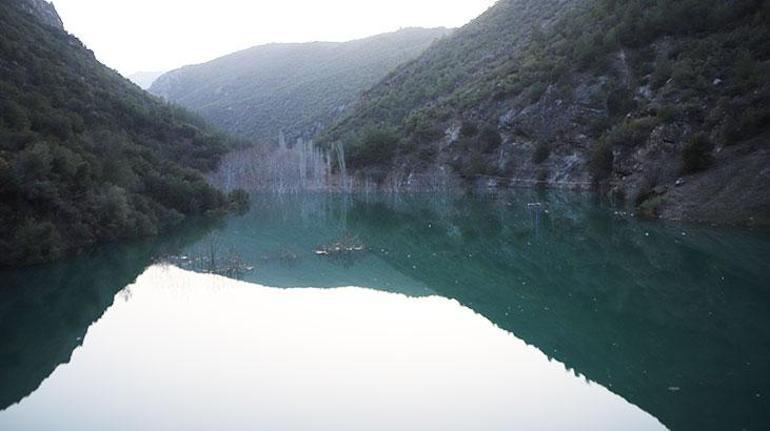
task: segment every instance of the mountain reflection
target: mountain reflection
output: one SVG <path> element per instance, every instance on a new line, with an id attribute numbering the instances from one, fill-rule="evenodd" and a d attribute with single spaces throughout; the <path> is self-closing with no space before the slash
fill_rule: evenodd
<path id="1" fill-rule="evenodd" d="M 454 299 L 583 376 L 604 386 L 648 412 L 673 430 L 765 428 L 770 421 L 770 326 L 767 258 L 770 254 L 770 238 L 766 234 L 645 222 L 616 214 L 584 195 L 520 191 L 489 195 L 320 195 L 256 197 L 251 213 L 231 219 L 203 236 L 199 229 L 176 238 L 177 264 L 192 267 L 196 257 L 216 253 L 220 260 L 235 255 L 247 270 L 236 275 L 243 280 L 283 288 L 359 286 L 417 296 L 438 295 Z M 4 274 L 0 315 L 0 410 L 32 392 L 80 343 L 89 324 L 99 318 L 112 303 L 116 293 L 138 276 L 159 252 L 156 244 L 110 249 L 55 266 Z M 330 255 L 318 254 L 331 244 L 344 249 L 346 242 L 366 247 Z M 535 209 L 527 204 L 537 202 L 543 206 Z"/>
<path id="2" fill-rule="evenodd" d="M 47 265 L 0 272 L 0 383 L 0 411 L 18 402 L 35 390 L 60 364 L 69 362 L 73 350 L 81 345 L 90 325 L 101 317 L 113 303 L 118 293 L 137 278 L 155 258 L 179 249 L 189 242 L 200 238 L 210 227 L 207 222 L 196 222 L 162 239 L 138 241 L 132 243 L 99 247 L 81 256 Z"/>
<path id="3" fill-rule="evenodd" d="M 577 372 L 604 386 L 647 411 L 673 429 L 764 428 L 770 421 L 770 314 L 770 294 L 766 282 L 770 275 L 766 260 L 770 253 L 770 238 L 766 234 L 639 221 L 601 206 L 589 195 L 518 191 L 514 193 L 474 196 L 446 194 L 432 195 L 305 196 L 257 199 L 253 212 L 244 218 L 231 220 L 225 228 L 211 235 L 256 268 L 242 277 L 264 285 L 291 287 L 333 287 L 354 285 L 415 295 L 435 294 L 455 299 Z M 341 266 L 337 260 L 313 254 L 314 247 L 348 235 L 359 239 L 368 249 Z M 543 203 L 536 218 L 527 203 Z M 290 255 L 289 260 L 268 257 Z"/>

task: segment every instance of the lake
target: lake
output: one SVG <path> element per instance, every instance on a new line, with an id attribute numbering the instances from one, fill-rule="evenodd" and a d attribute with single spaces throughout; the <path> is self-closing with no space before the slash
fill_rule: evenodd
<path id="1" fill-rule="evenodd" d="M 0 430 L 195 430 L 228 429 L 305 430 L 620 430 L 762 430 L 770 428 L 770 237 L 769 233 L 638 220 L 587 194 L 520 190 L 498 193 L 257 195 L 248 213 L 216 221 L 194 221 L 161 238 L 96 248 L 78 257 L 43 266 L 0 272 Z"/>

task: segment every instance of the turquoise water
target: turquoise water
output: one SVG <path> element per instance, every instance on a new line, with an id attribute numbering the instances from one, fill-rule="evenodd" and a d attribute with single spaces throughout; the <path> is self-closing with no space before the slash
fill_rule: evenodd
<path id="1" fill-rule="evenodd" d="M 640 221 L 580 194 L 520 191 L 492 194 L 312 195 L 255 197 L 251 212 L 211 225 L 197 225 L 153 241 L 109 246 L 61 263 L 0 274 L 0 429 L 365 429 L 766 429 L 770 424 L 770 237 L 767 233 Z"/>

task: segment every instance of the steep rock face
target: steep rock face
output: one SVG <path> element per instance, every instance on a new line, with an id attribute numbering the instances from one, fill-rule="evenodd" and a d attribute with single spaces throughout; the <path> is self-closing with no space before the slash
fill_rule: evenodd
<path id="1" fill-rule="evenodd" d="M 59 29 L 64 30 L 63 23 L 57 12 L 53 3 L 43 0 L 16 0 L 19 1 L 23 9 L 37 17 L 38 20 L 45 24 Z"/>
<path id="2" fill-rule="evenodd" d="M 200 113 L 203 117 L 224 129 L 260 143 L 276 142 L 281 131 L 291 143 L 298 137 L 311 138 L 344 112 L 357 98 L 362 91 L 374 84 L 397 66 L 416 57 L 434 42 L 451 31 L 443 28 L 431 29 L 411 28 L 346 43 L 319 42 L 299 44 L 273 44 L 258 46 L 198 65 L 189 66 L 164 74 L 153 83 L 150 92 Z"/>
<path id="3" fill-rule="evenodd" d="M 342 144 L 358 177 L 389 183 L 449 171 L 461 179 L 501 185 L 545 185 L 553 187 L 594 188 L 625 201 L 628 208 L 646 216 L 714 223 L 770 226 L 770 182 L 765 167 L 770 140 L 770 84 L 765 78 L 770 71 L 770 3 L 757 0 L 664 1 L 660 2 L 596 0 L 564 1 L 502 0 L 489 11 L 399 69 L 364 94 L 350 114 L 324 134 L 321 143 Z M 384 151 L 372 130 L 388 132 L 388 149 Z"/>

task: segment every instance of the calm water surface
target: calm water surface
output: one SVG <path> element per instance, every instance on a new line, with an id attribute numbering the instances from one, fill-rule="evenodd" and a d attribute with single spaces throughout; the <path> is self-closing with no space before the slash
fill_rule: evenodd
<path id="1" fill-rule="evenodd" d="M 765 430 L 770 425 L 770 236 L 764 233 L 639 221 L 601 205 L 587 195 L 520 191 L 502 194 L 257 196 L 250 212 L 213 225 L 193 224 L 162 239 L 99 248 L 84 256 L 51 265 L 0 274 L 0 430 L 199 430 L 222 429 L 308 430 L 525 430 Z"/>

